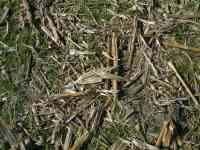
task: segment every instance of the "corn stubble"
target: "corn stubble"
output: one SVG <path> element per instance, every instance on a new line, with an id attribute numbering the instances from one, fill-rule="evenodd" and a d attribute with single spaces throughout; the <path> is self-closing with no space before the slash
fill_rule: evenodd
<path id="1" fill-rule="evenodd" d="M 25 138 L 30 139 L 35 147 L 69 150 L 96 149 L 110 149 L 114 150 L 125 149 L 147 149 L 151 150 L 166 149 L 176 149 L 188 147 L 199 150 L 199 90 L 200 76 L 198 55 L 199 51 L 198 40 L 199 29 L 198 12 L 197 1 L 190 1 L 138 0 L 110 1 L 104 0 L 100 1 L 96 0 L 90 1 L 81 0 L 77 1 L 72 0 L 62 1 L 20 0 L 19 12 L 13 11 L 13 1 L 5 2 L 5 6 L 0 10 L 0 29 L 1 35 L 0 48 L 6 51 L 0 52 L 1 64 L 1 70 L 0 83 L 5 80 L 15 87 L 16 93 L 6 91 L 0 95 L 0 106 L 3 114 L 7 107 L 11 108 L 8 116 L 18 116 L 12 120 L 14 129 L 20 124 L 20 131 L 14 132 L 10 129 L 3 119 L 0 119 L 0 135 L 5 143 L 9 143 L 10 147 L 28 149 Z M 17 112 L 14 104 L 17 96 L 23 97 L 23 101 L 19 105 L 24 106 L 24 112 Z M 9 65 L 13 59 L 8 59 L 11 54 L 17 61 Z M 15 31 L 10 29 L 16 20 Z M 160 124 L 163 124 L 158 135 L 156 129 L 160 128 Z M 11 34 L 17 30 L 16 37 Z M 179 130 L 179 125 L 184 129 Z M 22 137 L 18 141 L 17 136 Z M 11 44 L 7 41 L 11 39 Z M 154 142 L 151 141 L 154 136 Z"/>

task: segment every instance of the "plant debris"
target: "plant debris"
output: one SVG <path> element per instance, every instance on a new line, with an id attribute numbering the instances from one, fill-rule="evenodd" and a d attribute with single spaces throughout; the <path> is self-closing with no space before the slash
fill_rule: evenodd
<path id="1" fill-rule="evenodd" d="M 172 0 L 168 1 L 160 0 L 125 0 L 121 1 L 111 0 L 69 0 L 65 1 L 59 0 L 23 0 L 19 1 L 15 0 L 10 1 L 2 0 L 0 6 L 0 63 L 0 149 L 8 149 L 13 148 L 26 150 L 31 149 L 80 150 L 85 149 L 110 149 L 114 150 L 139 149 L 157 150 L 162 149 L 199 149 L 200 130 L 199 109 L 200 86 L 199 35 L 199 13 L 200 3 L 196 0 Z"/>

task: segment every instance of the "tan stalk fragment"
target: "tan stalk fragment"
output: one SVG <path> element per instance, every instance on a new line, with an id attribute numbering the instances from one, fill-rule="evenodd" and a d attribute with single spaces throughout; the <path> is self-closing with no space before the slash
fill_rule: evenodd
<path id="1" fill-rule="evenodd" d="M 177 130 L 177 128 L 175 120 L 172 117 L 170 120 L 166 121 L 163 122 L 163 125 L 159 136 L 157 140 L 155 145 L 159 147 L 163 147 L 161 146 L 167 147 L 172 149 L 176 149 L 178 144 L 178 146 L 179 146 L 183 145 L 182 144 L 181 138 Z"/>
<path id="2" fill-rule="evenodd" d="M 186 46 L 182 44 L 177 42 L 177 41 L 172 42 L 168 41 L 163 41 L 163 44 L 165 47 L 176 48 L 187 50 L 189 50 L 193 52 L 200 52 L 200 48 L 192 47 L 186 47 Z"/>
<path id="3" fill-rule="evenodd" d="M 106 101 L 104 105 L 104 108 L 108 109 L 107 108 L 109 109 L 112 103 L 112 98 L 109 94 L 109 96 L 107 96 Z M 112 37 L 108 36 L 107 47 L 106 51 L 109 56 L 111 56 L 111 46 L 110 42 L 111 38 Z M 108 91 L 111 87 L 110 88 L 111 84 L 110 86 L 111 82 L 111 81 L 107 79 L 105 81 L 105 89 L 108 89 Z M 111 63 L 111 60 L 110 59 L 106 57 L 107 59 L 106 58 L 107 67 L 110 67 Z"/>
<path id="4" fill-rule="evenodd" d="M 115 32 L 113 32 L 112 35 L 112 46 L 111 53 L 113 60 L 114 58 L 113 62 L 113 66 L 116 67 L 118 66 L 118 57 L 117 42 L 117 37 Z M 112 89 L 114 90 L 118 90 L 118 83 L 116 79 L 113 79 L 112 82 Z M 118 94 L 115 94 L 114 97 L 114 101 L 116 102 L 118 98 Z M 115 71 L 115 74 L 117 77 L 118 73 L 117 68 Z"/>

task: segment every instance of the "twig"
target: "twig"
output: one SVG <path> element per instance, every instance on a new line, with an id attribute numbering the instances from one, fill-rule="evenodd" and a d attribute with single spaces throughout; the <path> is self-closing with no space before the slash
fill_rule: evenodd
<path id="1" fill-rule="evenodd" d="M 176 69 L 172 62 L 168 62 L 169 67 L 174 71 L 178 79 L 179 79 L 183 86 L 186 90 L 192 99 L 198 109 L 200 108 L 198 101 L 192 93 L 190 89 L 189 88 L 180 75 Z"/>

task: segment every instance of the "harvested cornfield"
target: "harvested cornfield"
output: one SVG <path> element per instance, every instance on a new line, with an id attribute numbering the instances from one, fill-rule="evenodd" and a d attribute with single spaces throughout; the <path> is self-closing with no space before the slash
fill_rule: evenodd
<path id="1" fill-rule="evenodd" d="M 200 25 L 199 21 L 200 13 L 200 0 L 194 0 L 111 0 L 19 0 L 1 0 L 0 5 L 0 92 L 0 149 L 6 150 L 11 149 L 33 150 L 37 149 L 54 150 L 137 150 L 181 149 L 185 150 L 200 149 L 200 125 L 200 100 Z"/>

